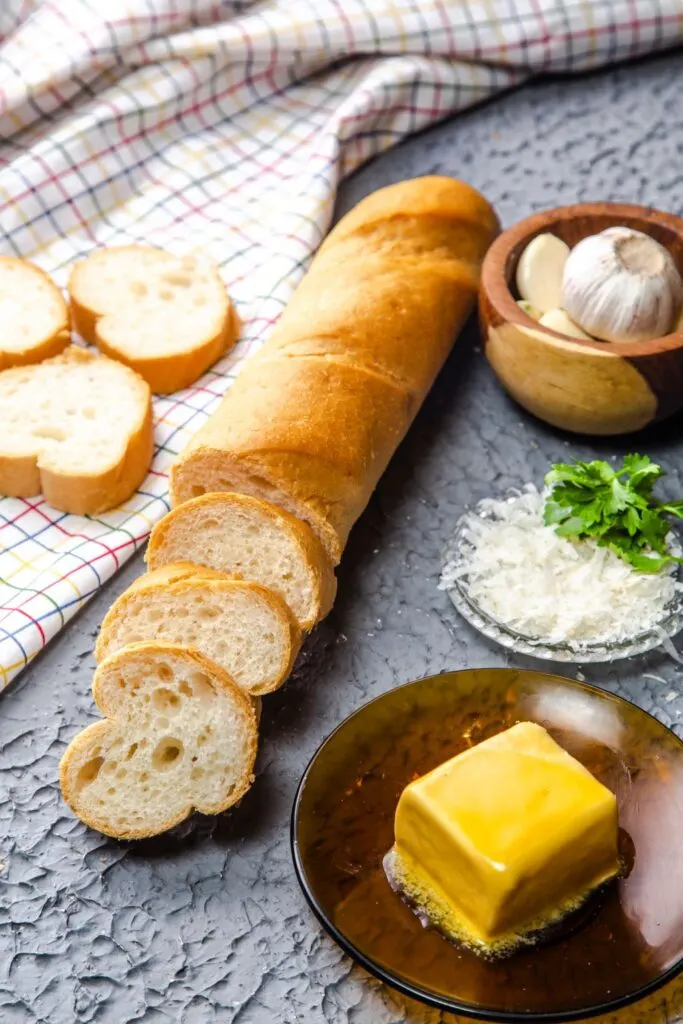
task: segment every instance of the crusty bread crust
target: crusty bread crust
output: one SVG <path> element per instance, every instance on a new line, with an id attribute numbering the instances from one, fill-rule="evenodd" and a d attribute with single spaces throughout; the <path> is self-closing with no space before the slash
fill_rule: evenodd
<path id="1" fill-rule="evenodd" d="M 120 505 L 136 490 L 147 474 L 154 450 L 154 439 L 150 388 L 133 370 L 123 369 L 128 376 L 131 393 L 139 404 L 140 412 L 138 426 L 129 437 L 124 452 L 98 473 L 63 473 L 42 459 L 38 445 L 33 453 L 8 453 L 2 451 L 2 436 L 0 436 L 0 494 L 18 497 L 32 497 L 42 493 L 48 503 L 59 509 L 73 514 L 94 515 Z M 61 370 L 72 365 L 90 363 L 96 368 L 104 366 L 102 358 L 76 346 L 72 346 L 53 359 L 55 368 Z M 99 410 L 99 415 L 106 415 L 106 410 Z"/>
<path id="2" fill-rule="evenodd" d="M 236 381 L 232 401 L 224 404 L 201 432 L 201 442 L 194 446 L 190 463 L 182 455 L 171 471 L 173 505 L 187 498 L 183 485 L 190 480 L 216 491 L 215 480 L 220 480 L 220 489 L 247 493 L 272 502 L 308 524 L 319 537 L 335 565 L 341 560 L 343 520 L 350 503 L 362 509 L 369 499 L 368 482 L 378 479 L 385 465 L 387 446 L 395 447 L 401 439 L 404 425 L 411 419 L 417 402 L 401 387 L 375 373 L 327 359 L 304 357 L 274 361 L 256 357 L 242 373 L 252 370 L 252 385 L 239 388 Z M 233 446 L 229 452 L 219 448 L 229 414 Z M 263 409 L 277 409 L 277 415 L 264 416 Z M 253 375 L 258 374 L 258 389 Z"/>
<path id="3" fill-rule="evenodd" d="M 141 575 L 111 606 L 101 625 L 95 648 L 95 657 L 98 664 L 116 651 L 113 633 L 126 618 L 134 616 L 135 599 L 150 593 L 188 599 L 198 589 L 208 594 L 213 593 L 227 604 L 231 594 L 245 593 L 253 595 L 258 601 L 267 605 L 281 628 L 283 641 L 282 656 L 276 671 L 270 675 L 242 682 L 234 681 L 254 697 L 275 691 L 284 684 L 292 669 L 302 641 L 302 632 L 285 601 L 270 589 L 255 583 L 236 579 L 225 573 L 188 563 L 174 563 Z M 224 637 L 230 640 L 230 625 L 228 621 L 224 628 Z"/>
<path id="4" fill-rule="evenodd" d="M 71 321 L 73 329 L 87 341 L 101 349 L 104 354 L 129 366 L 145 379 L 154 393 L 168 394 L 191 385 L 235 344 L 240 332 L 240 321 L 226 292 L 224 316 L 218 330 L 209 336 L 188 341 L 188 347 L 182 351 L 147 356 L 142 350 L 133 358 L 118 347 L 111 337 L 111 328 L 116 315 L 97 306 L 83 281 L 86 260 L 73 266 L 68 285 L 71 307 Z M 88 260 L 95 261 L 106 258 L 113 250 L 103 249 L 92 254 Z M 123 246 L 116 249 L 116 253 L 133 253 L 148 247 L 134 246 Z"/>
<path id="5" fill-rule="evenodd" d="M 255 706 L 224 670 L 199 653 L 176 645 L 151 642 L 126 646 L 103 661 L 96 671 L 93 683 L 93 696 L 99 708 L 105 716 L 105 720 L 91 724 L 74 738 L 67 748 L 60 762 L 60 783 L 63 797 L 74 813 L 90 828 L 118 839 L 141 839 L 167 831 L 186 819 L 193 811 L 213 815 L 221 813 L 238 803 L 252 785 L 258 738 Z M 244 717 L 249 733 L 248 746 L 244 753 L 245 769 L 233 790 L 217 803 L 192 805 L 188 804 L 163 820 L 157 827 L 120 829 L 113 828 L 109 821 L 90 812 L 85 801 L 79 798 L 77 781 L 80 768 L 93 757 L 93 751 L 105 742 L 120 709 L 120 701 L 126 697 L 120 691 L 118 680 L 122 678 L 117 670 L 125 660 L 135 659 L 144 671 L 145 662 L 170 654 L 181 659 L 209 677 L 214 687 L 228 692 L 235 706 Z"/>
<path id="6" fill-rule="evenodd" d="M 70 340 L 68 307 L 61 292 L 50 278 L 42 269 L 27 261 L 12 256 L 0 256 L 0 279 L 8 267 L 20 269 L 25 273 L 40 278 L 42 286 L 50 291 L 56 308 L 54 321 L 48 333 L 21 348 L 11 348 L 3 347 L 3 341 L 8 330 L 8 324 L 3 322 L 0 334 L 0 371 L 13 366 L 29 365 L 57 355 L 67 347 Z"/>
<path id="7" fill-rule="evenodd" d="M 239 333 L 239 321 L 235 312 L 230 308 L 221 331 L 214 335 L 203 340 L 195 347 L 185 352 L 170 354 L 157 358 L 143 358 L 129 359 L 114 345 L 108 341 L 106 322 L 100 322 L 96 331 L 95 342 L 102 352 L 112 358 L 117 359 L 138 372 L 149 384 L 153 392 L 159 394 L 169 394 L 190 386 L 194 383 L 235 344 Z"/>
<path id="8" fill-rule="evenodd" d="M 206 494 L 190 500 L 172 510 L 155 525 L 151 533 L 145 558 L 149 569 L 155 570 L 169 563 L 165 550 L 166 544 L 175 527 L 189 522 L 197 513 L 215 508 L 219 510 L 226 503 L 268 518 L 274 522 L 292 538 L 301 552 L 302 560 L 310 571 L 315 597 L 315 609 L 312 615 L 298 622 L 302 632 L 308 632 L 331 610 L 336 593 L 336 579 L 332 566 L 323 546 L 309 527 L 294 516 L 269 502 L 243 494 L 221 492 Z"/>
<path id="9" fill-rule="evenodd" d="M 237 491 L 270 500 L 312 526 L 335 564 L 339 561 L 350 531 L 418 410 L 475 300 L 482 258 L 500 226 L 487 201 L 466 183 L 436 176 L 404 181 L 373 193 L 347 214 L 327 237 L 264 348 L 248 362 L 216 411 L 192 439 L 171 468 L 171 502 L 177 506 L 195 494 L 220 490 Z"/>
<path id="10" fill-rule="evenodd" d="M 124 593 L 129 594 L 149 589 L 157 589 L 161 584 L 169 585 L 191 581 L 195 582 L 237 580 L 236 576 L 190 562 L 176 562 L 151 571 L 144 572 L 136 578 Z"/>
<path id="11" fill-rule="evenodd" d="M 96 475 L 65 476 L 46 469 L 41 470 L 42 492 L 47 502 L 57 508 L 79 515 L 95 515 L 121 505 L 136 491 L 147 475 L 154 451 L 154 438 L 151 403 L 146 409 L 138 430 L 130 437 L 126 451 L 120 460 L 103 473 Z"/>

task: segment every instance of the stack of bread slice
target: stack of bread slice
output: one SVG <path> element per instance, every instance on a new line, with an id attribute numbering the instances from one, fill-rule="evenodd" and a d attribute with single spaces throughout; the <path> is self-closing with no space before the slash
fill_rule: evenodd
<path id="1" fill-rule="evenodd" d="M 335 597 L 336 581 L 333 568 L 319 540 L 308 526 L 277 507 L 259 499 L 228 492 L 201 496 L 172 511 L 153 529 L 147 554 L 148 570 L 113 603 L 102 624 L 95 651 L 97 666 L 93 686 L 94 698 L 105 718 L 80 733 L 67 749 L 60 766 L 63 795 L 76 814 L 91 827 L 117 838 L 144 838 L 173 827 L 193 810 L 216 815 L 241 799 L 251 783 L 256 752 L 259 698 L 279 688 L 289 676 L 304 636 L 328 613 Z"/>
<path id="2" fill-rule="evenodd" d="M 118 599 L 104 620 L 98 643 L 94 696 L 106 720 L 87 729 L 68 747 L 61 764 L 62 789 L 73 810 L 88 824 L 115 837 L 138 837 L 166 830 L 195 809 L 215 814 L 238 801 L 251 783 L 256 749 L 257 700 L 284 683 L 303 637 L 330 611 L 336 592 L 335 569 L 353 525 L 417 411 L 474 302 L 483 257 L 499 226 L 487 201 L 467 185 L 447 178 L 432 177 L 400 183 L 371 195 L 342 220 L 331 233 L 266 345 L 245 367 L 221 405 L 175 463 L 171 473 L 172 511 L 153 529 L 147 554 L 149 572 Z M 113 344 L 116 332 L 103 305 L 99 344 Z"/>

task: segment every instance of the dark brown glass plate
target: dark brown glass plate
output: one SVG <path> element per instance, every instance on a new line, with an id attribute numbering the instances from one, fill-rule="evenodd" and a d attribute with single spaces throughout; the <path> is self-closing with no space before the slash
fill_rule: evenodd
<path id="1" fill-rule="evenodd" d="M 292 823 L 292 844 L 296 871 L 311 908 L 334 939 L 367 970 L 404 993 L 443 1010 L 495 1020 L 574 1020 L 614 1010 L 648 994 L 683 971 L 683 742 L 657 720 L 629 702 L 591 686 L 541 672 L 485 669 L 448 673 L 411 683 L 386 693 L 349 716 L 321 746 L 305 772 L 296 797 Z M 399 795 L 408 782 L 456 754 L 521 720 L 542 723 L 557 741 L 617 794 L 627 875 L 544 944 L 499 961 L 487 961 L 453 945 L 433 930 L 426 929 L 387 884 L 381 864 L 393 841 L 393 818 Z"/>

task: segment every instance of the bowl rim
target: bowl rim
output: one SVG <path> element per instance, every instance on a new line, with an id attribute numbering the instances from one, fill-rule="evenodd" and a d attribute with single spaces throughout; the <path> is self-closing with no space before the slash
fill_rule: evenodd
<path id="1" fill-rule="evenodd" d="M 639 342 L 616 343 L 572 337 L 541 325 L 526 314 L 517 303 L 508 284 L 505 271 L 512 251 L 545 231 L 550 230 L 554 222 L 608 215 L 615 218 L 615 226 L 623 218 L 634 220 L 645 230 L 648 224 L 654 224 L 678 235 L 683 246 L 683 217 L 643 205 L 604 201 L 579 203 L 555 207 L 532 214 L 503 231 L 494 241 L 485 255 L 481 271 L 480 294 L 504 321 L 559 341 L 602 354 L 629 358 L 646 357 L 683 348 L 683 329 L 658 337 Z"/>
<path id="2" fill-rule="evenodd" d="M 520 1024 L 522 1020 L 532 1021 L 536 1024 L 561 1024 L 565 1022 L 585 1020 L 613 1012 L 640 1001 L 663 987 L 683 972 L 683 956 L 656 978 L 634 991 L 601 1003 L 568 1011 L 528 1012 L 488 1009 L 440 996 L 436 993 L 430 993 L 382 968 L 353 945 L 328 917 L 319 903 L 307 879 L 297 837 L 297 828 L 301 799 L 310 775 L 322 750 L 353 719 L 366 712 L 369 707 L 386 698 L 388 694 L 447 676 L 451 677 L 473 672 L 503 672 L 509 675 L 533 675 L 567 684 L 579 690 L 586 690 L 601 697 L 635 707 L 642 714 L 670 733 L 682 748 L 683 740 L 675 731 L 639 705 L 618 694 L 587 682 L 540 670 L 498 666 L 484 666 L 480 668 L 466 668 L 440 672 L 409 681 L 382 693 L 364 703 L 349 714 L 322 740 L 307 763 L 296 790 L 290 818 L 290 847 L 296 876 L 307 903 L 324 930 L 351 959 L 378 980 L 406 996 L 436 1009 L 473 1019 L 504 1024 Z"/>

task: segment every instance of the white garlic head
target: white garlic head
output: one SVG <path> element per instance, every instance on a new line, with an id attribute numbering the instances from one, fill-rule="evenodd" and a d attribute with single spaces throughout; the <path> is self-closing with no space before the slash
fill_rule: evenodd
<path id="1" fill-rule="evenodd" d="M 592 337 L 616 343 L 643 341 L 663 336 L 672 329 L 683 304 L 683 282 L 671 255 L 666 248 L 644 233 L 626 227 L 615 227 L 585 238 L 571 250 L 564 267 L 562 287 L 562 305 L 573 321 Z"/>

